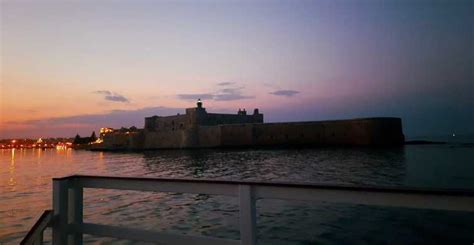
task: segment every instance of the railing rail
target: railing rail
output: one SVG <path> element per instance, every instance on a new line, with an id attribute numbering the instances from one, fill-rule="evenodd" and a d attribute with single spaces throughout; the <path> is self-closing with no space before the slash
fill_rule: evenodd
<path id="1" fill-rule="evenodd" d="M 43 213 L 24 238 L 20 243 L 22 245 L 42 245 L 43 243 L 43 235 L 44 231 L 47 227 L 51 225 L 52 217 L 53 217 L 52 212 L 52 210 L 45 210 Z"/>
<path id="2" fill-rule="evenodd" d="M 337 186 L 294 183 L 285 183 L 219 180 L 190 179 L 145 178 L 97 176 L 76 175 L 67 177 L 53 179 L 53 210 L 54 214 L 53 231 L 53 244 L 82 244 L 82 234 L 88 234 L 125 239 L 154 242 L 159 241 L 165 244 L 256 244 L 256 211 L 255 204 L 257 199 L 279 199 L 332 202 L 397 207 L 474 212 L 474 192 L 465 190 L 441 190 L 369 187 Z M 233 240 L 207 237 L 179 235 L 160 232 L 88 223 L 83 223 L 83 188 L 95 188 L 144 191 L 171 192 L 233 196 L 239 198 L 240 214 L 240 240 Z"/>

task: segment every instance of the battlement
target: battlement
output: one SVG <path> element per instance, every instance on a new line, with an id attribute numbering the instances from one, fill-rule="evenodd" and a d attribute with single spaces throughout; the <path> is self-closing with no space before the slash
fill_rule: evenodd
<path id="1" fill-rule="evenodd" d="M 165 116 L 163 117 L 159 116 L 145 117 L 145 130 L 150 131 L 168 131 L 183 130 L 197 127 L 198 126 L 212 126 L 226 124 L 236 124 L 259 123 L 263 123 L 263 114 L 259 113 L 259 109 L 254 109 L 253 114 L 247 115 L 246 109 L 239 109 L 237 114 L 208 113 L 202 105 L 202 101 L 198 100 L 197 107 L 192 108 L 188 108 L 185 110 L 185 114 L 181 115 Z"/>

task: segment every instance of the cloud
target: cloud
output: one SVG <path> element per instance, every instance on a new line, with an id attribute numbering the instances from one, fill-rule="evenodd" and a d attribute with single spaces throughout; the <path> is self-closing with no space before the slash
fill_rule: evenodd
<path id="1" fill-rule="evenodd" d="M 100 90 L 93 92 L 97 94 L 111 95 L 113 93 L 111 91 L 103 90 Z"/>
<path id="2" fill-rule="evenodd" d="M 241 90 L 245 89 L 243 88 L 245 87 L 241 87 L 237 88 L 225 88 L 218 91 L 219 93 L 234 94 L 241 93 Z"/>
<path id="3" fill-rule="evenodd" d="M 206 93 L 186 94 L 177 94 L 177 98 L 181 100 L 197 100 L 198 98 L 202 99 L 218 101 L 229 101 L 249 99 L 254 99 L 256 96 L 247 95 L 243 94 L 243 89 L 246 87 L 230 87 L 219 89 L 215 92 Z M 234 85 L 236 83 L 230 82 L 224 82 L 217 85 L 222 86 Z"/>
<path id="4" fill-rule="evenodd" d="M 255 96 L 251 96 L 245 95 L 242 94 L 242 89 L 243 91 L 244 87 L 239 87 L 241 88 L 228 88 L 218 91 L 214 97 L 214 100 L 217 101 L 231 101 L 236 100 L 251 99 L 255 98 Z"/>
<path id="5" fill-rule="evenodd" d="M 197 93 L 199 94 L 179 94 L 177 95 L 178 99 L 183 100 L 193 100 L 202 99 L 211 100 L 215 97 L 214 96 L 213 94 L 205 93 L 201 94 Z"/>
<path id="6" fill-rule="evenodd" d="M 278 96 L 281 96 L 292 97 L 301 92 L 293 90 L 278 90 L 276 91 L 270 93 L 270 94 Z"/>
<path id="7" fill-rule="evenodd" d="M 105 96 L 105 100 L 113 101 L 118 102 L 129 102 L 129 100 L 125 97 L 121 95 L 117 94 L 113 95 L 109 95 Z"/>
<path id="8" fill-rule="evenodd" d="M 99 90 L 94 92 L 94 93 L 104 95 L 104 99 L 109 101 L 126 103 L 129 102 L 129 99 L 124 96 L 114 92 L 106 90 Z"/>
<path id="9" fill-rule="evenodd" d="M 216 95 L 214 100 L 217 101 L 231 101 L 235 100 L 252 99 L 256 97 L 254 96 L 247 96 L 236 94 L 219 94 L 221 95 Z"/>

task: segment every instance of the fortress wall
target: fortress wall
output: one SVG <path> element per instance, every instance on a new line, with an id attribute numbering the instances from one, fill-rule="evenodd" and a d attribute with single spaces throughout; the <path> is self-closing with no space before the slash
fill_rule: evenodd
<path id="1" fill-rule="evenodd" d="M 167 131 L 163 131 L 147 132 L 145 136 L 144 145 L 146 149 L 171 148 L 183 148 L 206 147 L 216 147 L 220 146 L 221 142 L 221 138 L 220 129 L 218 126 L 201 126 L 188 129 L 181 130 Z"/>
<path id="2" fill-rule="evenodd" d="M 136 132 L 129 134 L 129 144 L 128 148 L 131 149 L 141 149 L 144 147 L 144 143 L 145 135 L 143 129 L 142 131 Z"/>
<path id="3" fill-rule="evenodd" d="M 204 123 L 207 125 L 230 124 L 235 124 L 254 123 L 259 123 L 263 122 L 263 116 L 262 114 L 252 115 L 224 114 L 207 113 L 206 118 Z"/>
<path id="4" fill-rule="evenodd" d="M 176 116 L 158 117 L 153 128 L 153 130 L 157 131 L 166 130 L 177 130 L 182 129 L 189 128 L 191 123 L 190 122 L 189 117 L 186 115 L 174 115 Z"/>
<path id="5" fill-rule="evenodd" d="M 390 145 L 403 145 L 404 139 L 400 118 L 368 118 L 366 119 L 342 120 L 311 122 L 279 123 L 261 123 L 231 124 L 212 126 L 198 126 L 185 129 L 173 130 L 161 130 L 153 131 L 145 130 L 131 134 L 119 133 L 108 134 L 104 138 L 103 147 L 107 149 L 148 149 L 171 148 L 185 148 L 230 146 L 273 146 L 277 145 L 288 146 L 308 145 L 335 146 L 367 146 Z"/>
<path id="6" fill-rule="evenodd" d="M 96 146 L 93 147 L 95 148 L 118 149 L 138 149 L 143 147 L 144 137 L 143 130 L 138 132 L 125 133 L 119 132 L 104 135 L 104 139 L 103 142 Z"/>
<path id="7" fill-rule="evenodd" d="M 254 130 L 256 143 L 258 145 L 280 145 L 289 143 L 290 141 L 294 142 L 293 135 L 290 135 L 291 129 L 290 130 L 291 124 L 271 124 L 264 124 L 256 125 Z"/>
<path id="8" fill-rule="evenodd" d="M 144 128 L 148 130 L 153 130 L 155 126 L 157 118 L 157 116 L 152 116 L 154 117 L 145 117 L 145 121 Z"/>
<path id="9" fill-rule="evenodd" d="M 370 133 L 371 129 L 369 128 L 367 123 L 359 120 L 348 120 L 346 121 L 333 121 L 323 122 L 319 125 L 322 129 L 322 134 L 321 143 L 329 145 L 366 145 L 370 143 Z"/>
<path id="10" fill-rule="evenodd" d="M 264 124 L 256 125 L 256 144 L 265 146 L 266 145 L 318 145 L 324 143 L 324 128 L 321 124 L 317 123 L 272 123 L 270 124 Z"/>
<path id="11" fill-rule="evenodd" d="M 221 145 L 221 128 L 218 126 L 201 126 L 197 128 L 197 139 L 198 141 L 196 145 L 200 147 L 217 147 Z"/>
<path id="12" fill-rule="evenodd" d="M 370 145 L 388 145 L 396 143 L 400 143 L 400 144 L 404 142 L 404 138 L 401 119 L 397 118 L 378 118 L 378 120 L 374 120 L 367 122 L 368 126 L 366 126 L 370 129 Z"/>
<path id="13" fill-rule="evenodd" d="M 221 133 L 221 145 L 224 146 L 246 146 L 246 145 L 250 146 L 254 145 L 254 135 L 253 130 L 254 124 L 229 124 L 227 125 L 221 125 L 219 126 Z"/>
<path id="14" fill-rule="evenodd" d="M 186 130 L 162 131 L 158 131 L 154 132 L 152 131 L 146 131 L 144 139 L 144 148 L 147 149 L 170 148 L 185 148 L 194 146 L 194 130 L 188 129 Z"/>
<path id="15" fill-rule="evenodd" d="M 104 147 L 114 149 L 124 149 L 128 148 L 129 144 L 129 136 L 123 133 L 114 133 L 110 134 L 106 134 L 104 137 L 104 140 L 102 144 Z"/>
<path id="16" fill-rule="evenodd" d="M 364 145 L 399 145 L 403 143 L 403 137 L 401 125 L 401 120 L 397 118 L 370 118 L 368 119 L 340 120 L 315 122 L 279 123 L 252 124 L 221 125 L 221 141 L 223 146 L 234 146 L 247 145 L 251 146 L 292 145 L 336 145 L 341 146 L 345 145 L 349 146 Z"/>
<path id="17" fill-rule="evenodd" d="M 323 127 L 316 123 L 268 123 L 264 124 L 229 125 L 221 125 L 222 135 L 221 133 L 222 145 L 226 146 L 251 145 L 261 146 L 282 145 L 315 145 L 324 143 L 324 136 Z"/>

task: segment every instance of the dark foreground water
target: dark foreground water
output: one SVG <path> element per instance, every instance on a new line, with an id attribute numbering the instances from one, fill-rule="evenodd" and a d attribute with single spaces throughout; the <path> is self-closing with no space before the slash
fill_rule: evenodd
<path id="1" fill-rule="evenodd" d="M 43 211 L 51 207 L 51 178 L 77 173 L 100 175 L 203 178 L 242 180 L 288 181 L 335 184 L 474 189 L 474 149 L 472 145 L 415 145 L 394 149 L 365 149 L 361 148 L 339 149 L 334 148 L 278 150 L 227 150 L 155 151 L 136 153 L 111 153 L 65 150 L 0 150 L 0 244 L 17 244 Z M 314 202 L 302 202 L 271 200 L 258 200 L 257 205 L 258 239 L 261 244 L 444 244 L 472 244 L 474 240 L 474 213 L 450 212 Z M 239 239 L 238 200 L 234 198 L 218 196 L 91 189 L 86 189 L 84 193 L 85 202 L 84 217 L 86 222 L 116 225 L 178 233 Z M 134 242 L 89 236 L 85 236 L 85 243 L 106 244 L 128 244 Z"/>

